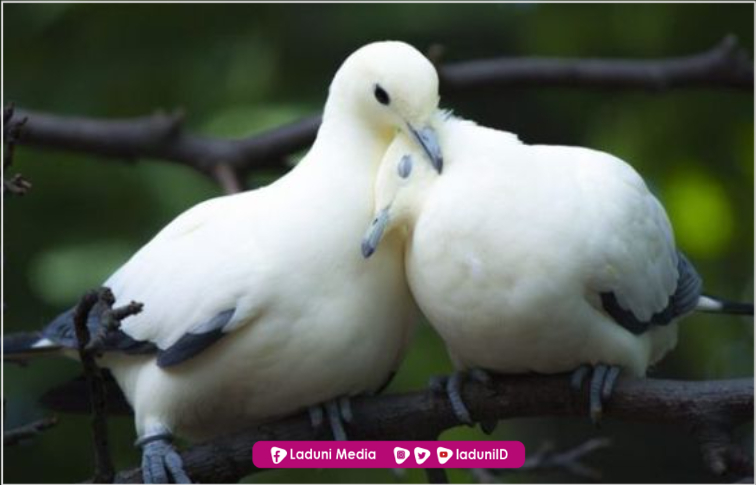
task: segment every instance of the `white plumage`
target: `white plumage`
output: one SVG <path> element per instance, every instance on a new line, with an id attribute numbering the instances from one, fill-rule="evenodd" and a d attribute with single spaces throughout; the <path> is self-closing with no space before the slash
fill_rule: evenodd
<path id="1" fill-rule="evenodd" d="M 291 172 L 266 188 L 203 202 L 179 216 L 105 282 L 120 304 L 132 300 L 144 303 L 144 311 L 125 320 L 121 329 L 131 338 L 155 344 L 165 353 L 187 336 L 221 335 L 217 341 L 176 365 L 160 366 L 153 353 L 141 356 L 108 351 L 101 361 L 112 371 L 134 409 L 137 434 L 143 438 L 168 432 L 192 439 L 203 439 L 329 400 L 379 389 L 400 362 L 417 312 L 406 283 L 397 239 L 387 243 L 395 247 L 367 264 L 360 256 L 359 240 L 374 211 L 373 190 L 378 163 L 396 132 L 422 133 L 437 109 L 439 80 L 431 63 L 412 47 L 395 41 L 366 45 L 347 59 L 333 80 L 318 137 L 309 153 Z M 166 479 L 160 468 L 147 479 Z M 70 323 L 66 316 L 51 334 Z M 432 154 L 432 138 L 422 141 Z M 215 316 L 232 315 L 228 322 Z M 154 465 L 145 461 L 145 473 Z"/>
<path id="2" fill-rule="evenodd" d="M 406 234 L 406 275 L 418 305 L 447 344 L 449 354 L 459 370 L 478 368 L 506 373 L 555 373 L 573 370 L 584 364 L 617 366 L 638 377 L 675 346 L 677 338 L 676 316 L 663 324 L 650 324 L 643 332 L 630 332 L 605 309 L 600 296 L 613 294 L 621 309 L 644 323 L 667 308 L 678 287 L 680 262 L 669 221 L 660 204 L 631 166 L 611 155 L 583 147 L 524 145 L 516 136 L 455 118 L 438 119 L 437 131 L 445 162 L 443 174 L 438 175 L 421 162 L 423 155 L 407 138 L 399 135 L 384 157 L 376 186 L 376 218 L 363 241 L 363 254 L 370 256 L 382 234 Z M 694 271 L 686 266 L 692 293 L 684 298 L 698 298 L 701 283 Z M 690 311 L 690 301 L 684 301 L 681 312 Z M 376 254 L 391 250 L 379 247 Z"/>
<path id="3" fill-rule="evenodd" d="M 142 435 L 153 420 L 187 437 L 204 438 L 238 428 L 240 422 L 248 423 L 288 413 L 342 395 L 352 395 L 377 389 L 398 365 L 416 313 L 404 279 L 400 260 L 387 251 L 386 256 L 366 266 L 360 258 L 357 242 L 372 211 L 371 191 L 378 162 L 398 124 L 377 118 L 382 114 L 372 95 L 373 85 L 380 82 L 397 99 L 412 107 L 412 122 L 432 116 L 437 100 L 437 79 L 431 64 L 413 49 L 398 42 L 368 45 L 348 59 L 333 83 L 322 126 L 313 148 L 294 170 L 267 188 L 204 202 L 177 218 L 106 282 L 119 301 L 134 300 L 144 303 L 144 312 L 127 320 L 122 329 L 135 339 L 156 342 L 160 348 L 167 348 L 195 326 L 230 308 L 236 308 L 229 329 L 234 332 L 176 369 L 159 369 L 153 357 L 109 356 L 112 369 L 135 409 L 138 433 Z"/>

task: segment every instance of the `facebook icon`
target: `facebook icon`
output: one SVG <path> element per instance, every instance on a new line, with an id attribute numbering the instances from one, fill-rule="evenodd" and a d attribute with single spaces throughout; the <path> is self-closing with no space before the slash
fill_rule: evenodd
<path id="1" fill-rule="evenodd" d="M 283 449 L 276 447 L 272 447 L 271 450 L 271 454 L 273 463 L 277 465 L 278 464 L 287 456 L 287 451 Z"/>

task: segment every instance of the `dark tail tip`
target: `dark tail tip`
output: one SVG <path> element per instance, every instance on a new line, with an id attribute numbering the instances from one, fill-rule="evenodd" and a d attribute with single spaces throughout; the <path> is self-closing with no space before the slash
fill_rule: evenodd
<path id="1" fill-rule="evenodd" d="M 722 313 L 725 313 L 735 315 L 747 315 L 754 316 L 754 304 L 750 303 L 732 302 L 726 301 L 722 301 L 723 306 L 722 309 Z"/>
<path id="2" fill-rule="evenodd" d="M 23 332 L 10 334 L 3 337 L 3 353 L 6 358 L 11 358 L 16 354 L 21 354 L 29 352 L 33 347 L 33 345 L 39 341 L 42 336 L 37 332 Z"/>

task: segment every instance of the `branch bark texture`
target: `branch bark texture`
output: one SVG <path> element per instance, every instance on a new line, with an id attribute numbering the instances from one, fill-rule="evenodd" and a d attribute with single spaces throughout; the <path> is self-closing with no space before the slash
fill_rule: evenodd
<path id="1" fill-rule="evenodd" d="M 4 431 L 4 447 L 13 446 L 38 435 L 57 424 L 57 418 L 53 416 L 41 419 L 28 424 L 23 425 L 19 427 Z"/>
<path id="2" fill-rule="evenodd" d="M 646 379 L 624 379 L 619 382 L 605 410 L 605 417 L 638 422 L 675 423 L 687 428 L 726 416 L 730 426 L 753 420 L 753 379 L 746 379 L 698 382 Z M 588 393 L 577 394 L 571 389 L 567 375 L 548 376 L 509 376 L 496 379 L 488 386 L 471 383 L 464 388 L 464 399 L 476 420 L 488 420 L 540 416 L 563 416 L 584 417 L 588 426 Z M 402 394 L 359 398 L 353 403 L 354 421 L 347 429 L 351 440 L 432 440 L 445 430 L 459 425 L 445 396 L 425 391 Z M 326 430 L 316 431 L 311 428 L 307 415 L 302 414 L 192 447 L 181 454 L 188 474 L 194 481 L 235 482 L 256 470 L 251 461 L 251 450 L 255 442 L 265 440 L 305 440 L 330 439 Z M 141 471 L 137 468 L 117 474 L 117 482 L 136 483 L 141 480 Z"/>
<path id="3" fill-rule="evenodd" d="M 570 87 L 612 89 L 632 89 L 658 92 L 671 89 L 688 88 L 729 88 L 752 92 L 754 75 L 752 59 L 739 45 L 735 36 L 727 36 L 719 44 L 704 52 L 687 56 L 651 60 L 527 58 L 504 58 L 469 61 L 443 66 L 439 69 L 442 85 L 452 91 L 483 88 L 520 87 Z"/>
<path id="4" fill-rule="evenodd" d="M 3 189 L 2 187 L 3 199 L 8 195 L 14 195 L 21 196 L 26 194 L 32 187 L 31 183 L 20 174 L 9 175 L 6 173 L 12 164 L 15 147 L 27 118 L 14 118 L 14 105 L 11 103 L 3 109 L 3 140 L 4 144 L 3 157 Z"/>
<path id="5" fill-rule="evenodd" d="M 83 296 L 77 306 L 73 317 L 78 346 L 78 354 L 83 367 L 89 389 L 92 412 L 92 425 L 94 448 L 95 470 L 93 481 L 97 483 L 112 483 L 115 474 L 115 470 L 110 457 L 107 434 L 106 396 L 102 373 L 96 363 L 94 353 L 87 348 L 91 340 L 91 336 L 87 323 L 90 313 L 102 296 L 99 292 L 91 291 Z"/>
<path id="6" fill-rule="evenodd" d="M 110 454 L 107 430 L 107 393 L 104 374 L 97 364 L 96 359 L 99 344 L 106 338 L 108 332 L 117 330 L 122 319 L 135 314 L 141 311 L 143 305 L 133 302 L 124 307 L 112 309 L 115 299 L 110 289 L 104 287 L 97 290 L 90 290 L 80 300 L 74 312 L 73 321 L 78 347 L 78 355 L 82 364 L 91 402 L 92 425 L 94 450 L 95 471 L 93 481 L 97 483 L 112 483 L 115 476 L 115 471 Z M 90 315 L 98 304 L 105 305 L 97 317 L 100 322 L 100 329 L 95 335 L 91 334 L 88 323 Z"/>

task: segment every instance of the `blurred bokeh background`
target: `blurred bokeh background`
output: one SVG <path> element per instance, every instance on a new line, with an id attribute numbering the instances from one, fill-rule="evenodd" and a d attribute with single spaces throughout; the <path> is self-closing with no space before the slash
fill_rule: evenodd
<path id="1" fill-rule="evenodd" d="M 4 99 L 26 109 L 103 117 L 127 117 L 183 107 L 190 131 L 217 136 L 246 136 L 320 111 L 331 76 L 348 53 L 370 41 L 399 38 L 425 50 L 434 43 L 445 46 L 445 61 L 502 56 L 619 57 L 660 57 L 695 53 L 712 47 L 728 33 L 735 33 L 749 52 L 753 52 L 753 5 L 553 5 L 160 5 L 4 4 Z M 521 88 L 462 93 L 442 98 L 443 106 L 486 125 L 515 132 L 526 142 L 584 145 L 614 153 L 635 166 L 667 207 L 680 247 L 689 254 L 704 277 L 708 291 L 735 299 L 753 300 L 754 151 L 753 95 L 742 91 L 696 89 L 654 93 L 590 89 Z M 102 281 L 173 217 L 197 202 L 221 194 L 217 185 L 190 169 L 152 159 L 130 164 L 88 156 L 19 147 L 12 172 L 20 171 L 35 185 L 26 197 L 5 200 L 3 264 L 4 332 L 36 329 Z M 695 441 L 680 427 L 608 421 L 597 431 L 586 419 L 543 419 L 515 420 L 501 424 L 494 438 L 522 440 L 531 452 L 547 441 L 566 449 L 595 436 L 611 437 L 614 445 L 585 459 L 611 482 L 691 482 L 713 480 L 703 469 Z M 715 379 L 753 375 L 753 324 L 750 320 L 696 316 L 683 323 L 679 347 L 650 375 L 683 379 Z M 90 477 L 92 466 L 89 417 L 60 415 L 60 424 L 29 443 L 5 449 L 4 477 L 7 482 L 76 482 Z M 48 359 L 24 367 L 4 366 L 5 426 L 9 428 L 49 414 L 36 400 L 47 388 L 79 374 L 78 363 Z M 424 387 L 430 375 L 451 370 L 440 340 L 424 325 L 389 393 Z M 254 482 L 424 482 L 421 470 L 397 476 L 386 470 L 308 470 L 268 472 L 248 479 Z M 139 460 L 130 418 L 111 419 L 112 444 L 117 468 L 133 467 Z M 507 473 L 502 481 L 583 481 L 566 473 Z M 442 436 L 449 439 L 489 439 L 475 430 L 460 427 Z M 250 187 L 268 183 L 283 172 L 252 172 Z M 465 470 L 451 471 L 452 481 L 472 481 Z M 742 438 L 752 446 L 752 431 L 745 429 Z"/>

